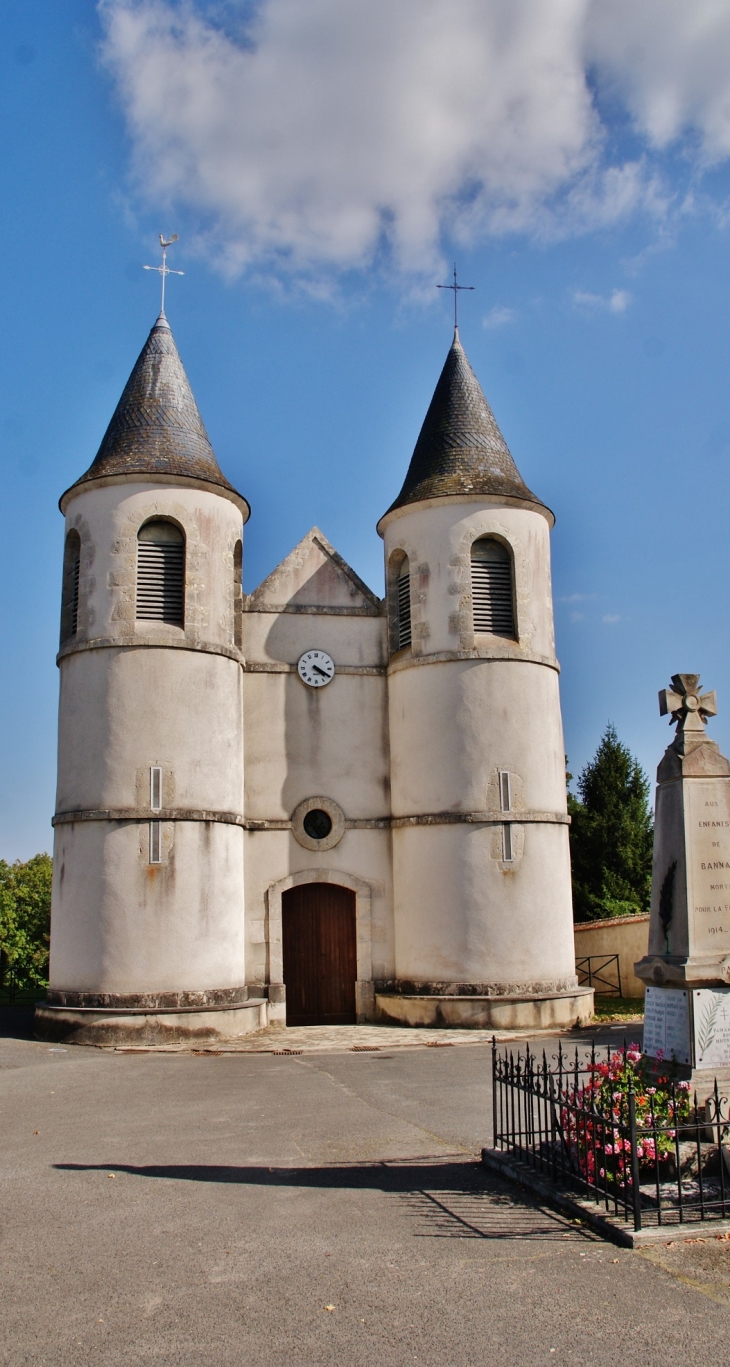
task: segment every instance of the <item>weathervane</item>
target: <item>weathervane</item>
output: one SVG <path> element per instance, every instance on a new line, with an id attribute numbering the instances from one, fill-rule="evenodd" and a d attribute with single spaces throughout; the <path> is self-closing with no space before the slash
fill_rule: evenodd
<path id="1" fill-rule="evenodd" d="M 169 240 L 165 240 L 163 234 L 159 234 L 159 238 L 162 251 L 162 264 L 158 266 L 143 265 L 143 269 L 156 271 L 161 274 L 161 314 L 164 314 L 165 296 L 165 284 L 166 276 L 170 274 L 184 275 L 184 272 L 177 270 L 173 270 L 166 265 L 166 252 L 168 247 L 179 240 L 178 234 L 172 234 Z"/>
<path id="2" fill-rule="evenodd" d="M 457 273 L 456 264 L 454 263 L 453 275 L 454 283 L 449 285 L 438 285 L 437 288 L 451 290 L 454 294 L 454 329 L 458 330 L 458 292 L 462 290 L 474 290 L 476 287 L 459 285 L 457 281 Z"/>

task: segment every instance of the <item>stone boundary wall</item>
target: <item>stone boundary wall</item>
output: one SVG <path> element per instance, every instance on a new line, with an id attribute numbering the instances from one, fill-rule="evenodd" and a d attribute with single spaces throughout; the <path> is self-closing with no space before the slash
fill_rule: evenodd
<path id="1" fill-rule="evenodd" d="M 589 956 L 618 955 L 623 996 L 628 997 L 644 997 L 645 985 L 634 973 L 634 964 L 648 953 L 649 913 L 637 916 L 619 917 L 593 922 L 575 923 L 574 934 L 576 960 Z"/>

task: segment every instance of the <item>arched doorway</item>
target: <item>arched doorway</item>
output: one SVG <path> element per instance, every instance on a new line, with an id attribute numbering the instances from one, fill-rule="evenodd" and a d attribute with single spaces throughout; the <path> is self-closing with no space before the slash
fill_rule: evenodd
<path id="1" fill-rule="evenodd" d="M 356 900 L 354 892 L 337 884 L 313 882 L 299 885 L 284 891 L 282 897 L 283 978 L 286 990 L 287 1025 L 352 1024 L 356 1023 L 356 997 L 357 957 L 356 934 Z"/>

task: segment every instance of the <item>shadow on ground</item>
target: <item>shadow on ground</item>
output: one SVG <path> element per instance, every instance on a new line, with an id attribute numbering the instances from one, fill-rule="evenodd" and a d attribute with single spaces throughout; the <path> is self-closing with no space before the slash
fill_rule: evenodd
<path id="1" fill-rule="evenodd" d="M 55 1164 L 56 1169 L 68 1172 L 98 1172 L 130 1175 L 134 1177 L 207 1183 L 229 1183 L 263 1187 L 374 1191 L 397 1196 L 406 1202 L 409 1214 L 417 1223 L 416 1236 L 494 1239 L 594 1239 L 592 1233 L 489 1174 L 472 1158 L 313 1166 L 309 1167 L 280 1167 L 201 1165 Z"/>
<path id="2" fill-rule="evenodd" d="M 0 1038 L 10 1038 L 32 1040 L 34 1037 L 33 1033 L 34 1019 L 34 1005 L 0 1006 Z"/>

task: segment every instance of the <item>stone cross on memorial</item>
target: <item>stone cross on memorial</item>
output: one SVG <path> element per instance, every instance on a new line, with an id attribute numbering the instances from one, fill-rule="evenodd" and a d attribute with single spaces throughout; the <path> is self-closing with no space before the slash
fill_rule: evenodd
<path id="1" fill-rule="evenodd" d="M 672 687 L 659 692 L 659 710 L 677 729 L 658 768 L 648 954 L 634 968 L 647 985 L 644 1051 L 651 1056 L 661 1052 L 686 1067 L 698 1082 L 703 1070 L 730 1068 L 730 807 L 730 764 L 706 733 L 707 720 L 717 714 L 716 693 L 701 691 L 699 674 L 672 675 Z"/>
<path id="2" fill-rule="evenodd" d="M 699 675 L 689 674 L 672 675 L 672 689 L 661 690 L 659 694 L 660 715 L 670 715 L 670 723 L 678 722 L 678 735 L 703 736 L 707 718 L 717 714 L 716 695 L 714 691 L 701 694 L 699 690 Z"/>

